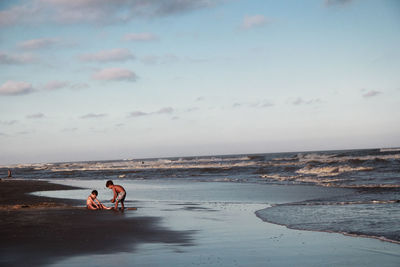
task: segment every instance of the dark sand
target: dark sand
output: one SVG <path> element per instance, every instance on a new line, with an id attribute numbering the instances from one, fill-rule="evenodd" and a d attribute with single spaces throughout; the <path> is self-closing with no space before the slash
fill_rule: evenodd
<path id="1" fill-rule="evenodd" d="M 128 213 L 137 211 L 126 211 L 125 213 L 113 211 L 90 211 L 82 207 L 86 204 L 75 200 L 58 199 L 34 196 L 26 193 L 38 191 L 76 189 L 69 186 L 53 184 L 43 181 L 17 180 L 0 180 L 0 266 L 38 266 L 52 263 L 66 257 L 93 254 L 105 254 L 119 252 L 133 252 L 140 243 L 163 243 L 187 246 L 192 245 L 192 231 L 174 231 L 161 226 L 161 218 L 148 216 L 136 217 L 125 216 Z"/>

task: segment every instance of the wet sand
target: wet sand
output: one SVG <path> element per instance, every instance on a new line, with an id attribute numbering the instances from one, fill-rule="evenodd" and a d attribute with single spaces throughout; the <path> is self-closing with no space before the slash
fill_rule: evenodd
<path id="1" fill-rule="evenodd" d="M 63 185 L 52 184 L 44 181 L 10 180 L 1 180 L 0 185 L 0 266 L 40 266 L 53 263 L 71 256 L 90 254 L 109 254 L 115 252 L 132 252 L 139 243 L 156 243 L 178 244 L 183 246 L 191 245 L 191 231 L 173 231 L 160 226 L 160 217 L 148 216 L 130 218 L 121 212 L 111 211 L 90 211 L 84 208 L 81 201 L 73 200 L 42 197 L 26 194 L 34 191 L 57 190 L 71 190 L 76 188 Z"/>
<path id="2" fill-rule="evenodd" d="M 127 211 L 123 213 L 111 211 L 89 211 L 83 208 L 85 194 L 91 190 L 74 189 L 66 185 L 76 185 L 80 187 L 89 187 L 99 191 L 100 200 L 108 199 L 110 192 L 104 188 L 104 181 L 96 180 L 84 181 L 68 180 L 62 185 L 55 185 L 44 182 L 22 181 L 20 185 L 26 186 L 25 192 L 40 190 L 60 190 L 43 192 L 37 196 L 23 195 L 22 199 L 6 196 L 2 193 L 13 194 L 7 185 L 14 182 L 0 182 L 1 205 L 0 244 L 0 265 L 9 266 L 24 266 L 28 261 L 31 266 L 153 266 L 397 266 L 400 262 L 400 246 L 398 245 L 367 238 L 357 238 L 327 233 L 292 230 L 285 227 L 264 222 L 255 216 L 255 212 L 273 204 L 282 203 L 323 195 L 348 193 L 346 190 L 301 186 L 278 186 L 249 184 L 189 182 L 179 181 L 120 181 L 128 191 L 126 206 L 131 207 L 138 207 L 138 211 Z M 37 206 L 13 208 L 14 205 L 29 204 L 29 199 L 35 199 Z M 51 208 L 45 208 L 39 203 L 53 203 Z M 51 199 L 56 196 L 60 196 L 66 199 Z"/>

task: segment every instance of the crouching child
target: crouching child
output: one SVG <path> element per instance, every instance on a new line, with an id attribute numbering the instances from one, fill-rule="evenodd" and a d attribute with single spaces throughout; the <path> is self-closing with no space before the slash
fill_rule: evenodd
<path id="1" fill-rule="evenodd" d="M 106 183 L 106 187 L 112 190 L 114 195 L 112 200 L 111 201 L 113 204 L 115 201 L 115 210 L 118 210 L 118 204 L 121 203 L 121 208 L 123 212 L 124 208 L 124 201 L 126 196 L 126 192 L 124 188 L 122 186 L 118 185 L 114 185 L 112 181 L 110 180 L 109 179 Z"/>
<path id="2" fill-rule="evenodd" d="M 97 198 L 98 194 L 97 190 L 93 190 L 92 192 L 87 199 L 87 209 L 92 210 L 101 210 L 103 209 L 108 210 L 112 209 L 111 207 L 107 207 L 100 202 Z"/>

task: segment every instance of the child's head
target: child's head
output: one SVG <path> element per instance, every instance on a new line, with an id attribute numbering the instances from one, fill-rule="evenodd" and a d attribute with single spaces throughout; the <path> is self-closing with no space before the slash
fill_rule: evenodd
<path id="1" fill-rule="evenodd" d="M 97 190 L 93 190 L 91 194 L 91 198 L 94 199 L 98 196 L 98 194 Z"/>
<path id="2" fill-rule="evenodd" d="M 106 187 L 109 188 L 111 186 L 113 186 L 113 184 L 112 180 L 108 180 L 106 183 Z"/>

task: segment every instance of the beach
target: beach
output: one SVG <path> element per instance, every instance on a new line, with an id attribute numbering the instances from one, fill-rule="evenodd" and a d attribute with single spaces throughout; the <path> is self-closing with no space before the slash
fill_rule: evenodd
<path id="1" fill-rule="evenodd" d="M 89 211 L 83 208 L 87 196 L 92 188 L 99 190 L 99 199 L 109 206 L 110 193 L 101 180 L 58 180 L 55 184 L 44 181 L 22 180 L 1 180 L 1 249 L 1 265 L 20 266 L 28 262 L 33 266 L 108 266 L 118 264 L 129 266 L 350 266 L 398 266 L 400 259 L 400 245 L 369 238 L 353 237 L 332 233 L 292 230 L 282 226 L 265 222 L 256 216 L 255 212 L 273 205 L 305 200 L 325 196 L 336 196 L 350 193 L 349 189 L 327 188 L 312 186 L 300 186 L 268 185 L 213 182 L 191 182 L 178 180 L 120 181 L 128 191 L 126 206 L 139 208 L 123 212 L 107 211 Z M 34 194 L 25 194 L 33 191 L 41 191 Z"/>

